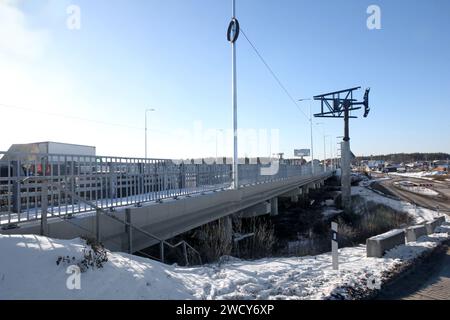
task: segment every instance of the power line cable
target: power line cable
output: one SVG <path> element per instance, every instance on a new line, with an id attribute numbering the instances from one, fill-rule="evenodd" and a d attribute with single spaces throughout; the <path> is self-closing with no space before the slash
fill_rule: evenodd
<path id="1" fill-rule="evenodd" d="M 144 130 L 144 127 L 131 126 L 129 125 L 114 123 L 104 121 L 85 118 L 76 116 L 72 116 L 56 113 L 44 111 L 39 111 L 34 109 L 21 106 L 6 104 L 0 103 L 0 107 L 4 107 L 6 108 L 22 110 L 31 112 L 43 114 L 69 119 L 89 122 L 106 125 L 125 128 L 137 130 Z M 160 131 L 156 130 L 148 129 L 148 131 L 158 132 L 163 133 L 167 133 Z"/>
<path id="2" fill-rule="evenodd" d="M 306 114 L 298 104 L 291 94 L 289 92 L 270 66 L 267 62 L 262 56 L 259 51 L 256 47 L 251 41 L 246 34 L 242 28 L 240 30 L 244 36 L 247 41 L 255 52 L 256 54 L 271 74 L 278 84 L 288 97 L 302 114 L 306 117 L 308 121 L 310 121 L 310 117 Z"/>

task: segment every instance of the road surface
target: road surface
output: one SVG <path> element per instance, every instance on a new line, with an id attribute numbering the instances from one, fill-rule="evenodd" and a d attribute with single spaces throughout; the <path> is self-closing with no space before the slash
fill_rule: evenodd
<path id="1" fill-rule="evenodd" d="M 432 181 L 425 179 L 407 177 L 392 175 L 388 175 L 390 179 L 377 181 L 372 184 L 372 187 L 377 190 L 400 199 L 410 202 L 429 209 L 435 210 L 438 205 L 442 213 L 450 214 L 450 182 L 446 181 Z M 428 188 L 439 193 L 440 194 L 436 196 L 424 195 L 411 192 L 399 188 L 394 185 L 394 182 L 399 182 L 401 181 L 408 181 L 420 184 L 431 184 L 432 186 Z"/>

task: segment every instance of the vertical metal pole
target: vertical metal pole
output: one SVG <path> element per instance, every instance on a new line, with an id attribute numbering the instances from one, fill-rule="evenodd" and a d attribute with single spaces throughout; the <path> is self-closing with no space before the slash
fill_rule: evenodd
<path id="1" fill-rule="evenodd" d="M 40 234 L 43 236 L 48 236 L 48 225 L 47 221 L 48 201 L 48 180 L 44 179 L 41 185 L 42 192 L 41 193 L 41 219 Z M 45 170 L 43 165 L 43 174 L 45 174 L 44 170 Z"/>
<path id="2" fill-rule="evenodd" d="M 331 224 L 332 234 L 332 264 L 333 270 L 337 270 L 339 269 L 338 252 L 338 225 L 336 222 L 332 222 Z"/>
<path id="3" fill-rule="evenodd" d="M 133 253 L 132 246 L 132 236 L 131 217 L 131 208 L 130 210 L 129 208 L 125 210 L 125 216 L 127 225 L 126 226 L 126 231 L 128 238 L 128 253 L 131 254 Z"/>
<path id="4" fill-rule="evenodd" d="M 235 41 L 231 41 L 232 53 L 232 100 L 233 132 L 233 137 L 234 135 L 233 142 L 233 185 L 234 189 L 239 189 L 238 172 L 238 143 L 237 120 L 237 90 L 236 67 L 236 46 Z M 235 19 L 235 0 L 232 0 L 232 18 Z"/>
<path id="5" fill-rule="evenodd" d="M 330 152 L 331 166 L 331 170 L 334 170 L 334 161 L 333 156 L 334 158 L 333 151 L 333 140 L 331 136 L 330 137 Z"/>
<path id="6" fill-rule="evenodd" d="M 187 267 L 189 264 L 189 262 L 187 250 L 186 242 L 183 242 L 183 251 L 186 264 Z"/>
<path id="7" fill-rule="evenodd" d="M 161 262 L 164 263 L 165 263 L 164 254 L 165 256 L 164 249 L 164 241 L 161 241 L 160 244 L 160 254 Z"/>
<path id="8" fill-rule="evenodd" d="M 100 243 L 101 241 L 100 224 L 100 219 L 101 211 L 100 209 L 96 209 L 96 234 L 96 239 L 97 243 Z"/>
<path id="9" fill-rule="evenodd" d="M 149 110 L 145 110 L 145 157 L 147 160 L 147 111 Z"/>
<path id="10" fill-rule="evenodd" d="M 314 154 L 313 137 L 313 130 L 312 113 L 312 105 L 310 102 L 310 130 L 311 148 L 311 167 L 312 165 L 311 170 L 313 176 L 314 174 Z"/>

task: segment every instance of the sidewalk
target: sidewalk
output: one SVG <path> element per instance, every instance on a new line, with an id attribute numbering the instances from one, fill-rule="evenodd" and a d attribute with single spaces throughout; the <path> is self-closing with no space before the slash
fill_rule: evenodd
<path id="1" fill-rule="evenodd" d="M 380 300 L 450 300 L 450 249 L 448 245 L 444 245 L 443 249 L 435 253 L 426 261 L 410 274 L 399 280 L 388 287 L 376 298 Z"/>

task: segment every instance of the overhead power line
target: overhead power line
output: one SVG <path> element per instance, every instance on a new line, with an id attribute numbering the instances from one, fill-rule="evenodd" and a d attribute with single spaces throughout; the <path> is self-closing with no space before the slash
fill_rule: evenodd
<path id="1" fill-rule="evenodd" d="M 259 51 L 254 44 L 253 44 L 244 31 L 241 26 L 240 32 L 241 31 L 245 38 L 257 55 L 264 65 L 268 70 L 272 76 L 276 81 L 280 87 L 291 101 L 301 113 L 305 116 L 309 122 L 310 118 L 302 109 L 298 104 L 297 102 L 289 92 L 270 66 L 260 53 Z"/>
<path id="2" fill-rule="evenodd" d="M 4 107 L 5 108 L 21 110 L 31 112 L 42 114 L 69 119 L 89 122 L 106 125 L 111 126 L 120 127 L 129 129 L 140 130 L 144 130 L 144 127 L 131 126 L 129 125 L 114 123 L 98 120 L 86 118 L 75 116 L 66 115 L 57 113 L 50 112 L 38 110 L 21 106 L 6 104 L 0 103 L 0 107 Z M 161 131 L 153 130 L 149 129 L 149 131 L 159 132 Z M 160 132 L 163 133 L 165 132 Z"/>

